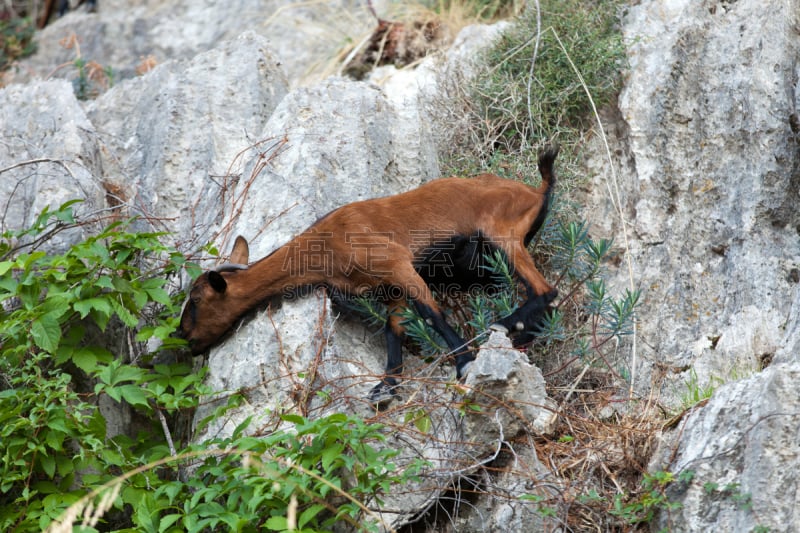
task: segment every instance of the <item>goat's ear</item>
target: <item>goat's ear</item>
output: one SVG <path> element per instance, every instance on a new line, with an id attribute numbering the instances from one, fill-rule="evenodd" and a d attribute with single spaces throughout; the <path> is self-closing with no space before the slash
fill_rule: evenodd
<path id="1" fill-rule="evenodd" d="M 222 275 L 218 272 L 214 271 L 210 271 L 208 274 L 208 280 L 210 285 L 216 292 L 221 293 L 225 292 L 227 287 L 227 283 Z"/>
<path id="2" fill-rule="evenodd" d="M 249 247 L 245 238 L 241 236 L 236 237 L 229 260 L 230 263 L 245 265 L 247 265 L 249 260 Z"/>

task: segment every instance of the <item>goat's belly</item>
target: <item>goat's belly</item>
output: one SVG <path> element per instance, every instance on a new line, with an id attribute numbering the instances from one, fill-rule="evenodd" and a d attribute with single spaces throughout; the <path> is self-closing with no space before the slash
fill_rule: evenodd
<path id="1" fill-rule="evenodd" d="M 497 285 L 486 258 L 492 257 L 498 248 L 486 240 L 481 232 L 476 232 L 470 235 L 455 235 L 435 242 L 421 251 L 413 264 L 416 271 L 437 294 L 444 295 L 456 292 L 462 293 L 474 290 L 482 290 Z"/>

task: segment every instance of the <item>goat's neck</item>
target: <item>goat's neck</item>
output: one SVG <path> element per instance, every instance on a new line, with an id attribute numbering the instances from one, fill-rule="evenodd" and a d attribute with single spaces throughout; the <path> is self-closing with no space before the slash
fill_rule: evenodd
<path id="1" fill-rule="evenodd" d="M 238 271 L 229 280 L 229 289 L 236 299 L 242 303 L 247 311 L 276 296 L 282 296 L 295 289 L 324 282 L 325 278 L 324 268 L 316 268 L 319 264 L 320 258 L 311 254 L 320 253 L 309 247 L 308 239 L 300 237 L 282 246 L 266 257 L 250 265 L 247 270 Z"/>

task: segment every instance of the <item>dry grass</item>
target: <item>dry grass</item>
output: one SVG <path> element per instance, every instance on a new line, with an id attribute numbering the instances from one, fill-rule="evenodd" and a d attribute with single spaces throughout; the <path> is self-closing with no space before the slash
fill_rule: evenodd
<path id="1" fill-rule="evenodd" d="M 624 389 L 610 373 L 596 369 L 580 374 L 581 379 L 562 387 L 551 385 L 548 390 L 559 403 L 561 416 L 553 438 L 537 440 L 536 450 L 540 458 L 562 482 L 562 489 L 559 498 L 551 503 L 563 513 L 564 520 L 572 531 L 596 531 L 625 530 L 631 526 L 612 514 L 616 501 L 624 502 L 637 496 L 643 474 L 647 469 L 662 422 L 660 413 L 647 403 L 628 399 Z"/>
<path id="2" fill-rule="evenodd" d="M 391 64 L 401 67 L 413 67 L 422 57 L 449 46 L 459 31 L 470 24 L 493 21 L 514 16 L 524 8 L 523 0 L 471 0 L 435 1 L 413 0 L 387 3 L 380 11 L 371 10 L 369 4 L 349 8 L 333 7 L 323 0 L 310 0 L 281 7 L 265 21 L 264 25 L 281 24 L 284 16 L 299 10 L 314 11 L 313 22 L 306 21 L 300 30 L 321 50 L 327 51 L 321 59 L 309 65 L 301 83 L 308 84 L 332 75 L 346 75 L 360 79 L 376 66 Z"/>

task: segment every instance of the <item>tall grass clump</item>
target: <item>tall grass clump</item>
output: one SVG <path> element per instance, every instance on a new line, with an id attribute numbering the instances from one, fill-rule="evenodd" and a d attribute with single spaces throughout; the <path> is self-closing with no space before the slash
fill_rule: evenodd
<path id="1" fill-rule="evenodd" d="M 453 101 L 450 122 L 458 122 L 459 129 L 449 131 L 442 158 L 446 167 L 455 172 L 487 169 L 503 175 L 513 176 L 517 172 L 529 177 L 534 175 L 538 147 L 557 140 L 563 147 L 560 163 L 561 177 L 574 182 L 576 172 L 573 167 L 580 154 L 581 145 L 594 129 L 596 121 L 593 111 L 613 101 L 621 85 L 620 73 L 624 66 L 624 49 L 619 21 L 623 3 L 619 0 L 542 0 L 528 3 L 528 7 L 481 57 L 474 76 L 465 80 L 455 75 L 449 85 Z"/>
<path id="2" fill-rule="evenodd" d="M 617 12 L 621 3 L 617 0 L 545 0 L 540 2 L 540 12 L 533 8 L 527 9 L 514 25 L 486 55 L 486 64 L 495 66 L 477 78 L 474 89 L 479 105 L 485 109 L 485 116 L 497 132 L 492 149 L 511 153 L 556 138 L 564 137 L 563 144 L 572 144 L 593 128 L 595 121 L 589 95 L 598 109 L 611 102 L 620 87 L 620 69 L 625 54 L 618 26 Z"/>

